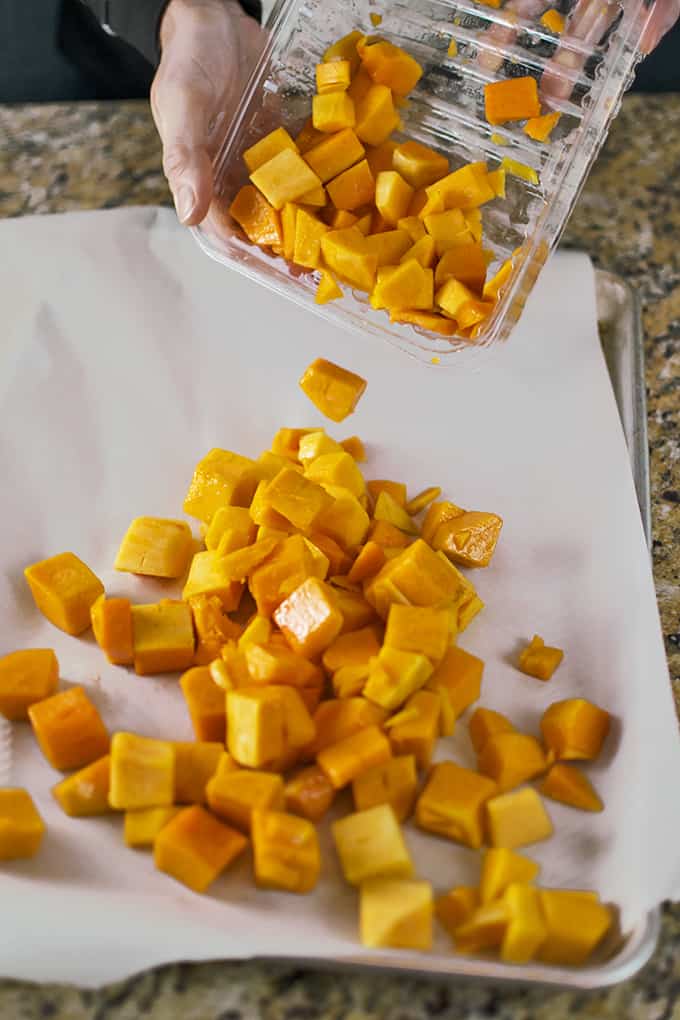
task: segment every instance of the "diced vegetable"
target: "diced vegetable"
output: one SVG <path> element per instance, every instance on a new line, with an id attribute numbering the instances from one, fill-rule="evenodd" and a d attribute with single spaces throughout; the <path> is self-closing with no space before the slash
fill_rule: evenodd
<path id="1" fill-rule="evenodd" d="M 28 711 L 32 705 L 49 697 L 56 692 L 59 678 L 59 667 L 56 655 L 52 649 L 25 649 L 9 653 L 0 659 L 0 714 L 10 721 L 24 720 L 28 719 Z"/>
<path id="2" fill-rule="evenodd" d="M 98 711 L 81 686 L 76 686 L 31 705 L 27 711 L 35 736 L 44 755 L 54 768 L 64 771 L 80 768 L 93 762 L 107 753 L 109 749 L 109 735 Z"/>
<path id="3" fill-rule="evenodd" d="M 18 788 L 0 788 L 0 862 L 34 857 L 39 851 L 46 829 L 45 825 L 30 795 L 26 790 Z"/>
<path id="4" fill-rule="evenodd" d="M 90 612 L 92 605 L 104 591 L 102 583 L 90 569 L 73 553 L 65 552 L 34 564 L 24 569 L 24 573 L 37 608 L 53 625 L 71 635 L 79 635 L 91 626 Z"/>

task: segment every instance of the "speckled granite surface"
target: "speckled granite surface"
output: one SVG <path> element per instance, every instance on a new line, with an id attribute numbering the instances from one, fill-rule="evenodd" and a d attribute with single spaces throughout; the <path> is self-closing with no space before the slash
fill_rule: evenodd
<path id="1" fill-rule="evenodd" d="M 583 1020 L 680 1020 L 680 905 L 664 909 L 662 936 L 653 960 L 638 977 L 612 990 L 588 995 L 504 988 L 462 983 L 446 984 L 381 977 L 347 977 L 258 964 L 174 965 L 95 992 L 0 981 L 0 1020 L 134 1020 L 256 1020 L 423 1020 L 432 1016 L 444 1020 L 561 1020 L 568 1017 Z M 680 96 L 628 97 L 566 233 L 565 243 L 588 250 L 597 265 L 620 274 L 638 287 L 644 304 L 654 547 L 654 573 L 676 699 L 680 708 L 680 244 Z M 147 106 L 141 103 L 0 107 L 0 217 L 170 201 L 160 171 L 159 146 Z"/>

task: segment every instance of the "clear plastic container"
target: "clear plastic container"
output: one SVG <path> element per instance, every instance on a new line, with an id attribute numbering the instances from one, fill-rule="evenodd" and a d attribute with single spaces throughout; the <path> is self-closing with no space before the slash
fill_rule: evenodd
<path id="1" fill-rule="evenodd" d="M 543 264 L 557 242 L 640 57 L 639 44 L 654 1 L 564 0 L 509 0 L 499 9 L 469 0 L 391 0 L 383 4 L 357 0 L 278 0 L 268 20 L 269 41 L 245 92 L 239 114 L 233 121 L 215 160 L 217 199 L 207 220 L 194 233 L 207 254 L 337 324 L 385 339 L 422 360 L 438 360 L 505 340 L 516 323 Z M 474 344 L 462 337 L 445 338 L 414 327 L 390 323 L 387 312 L 372 310 L 366 294 L 345 289 L 345 297 L 324 306 L 313 303 L 319 273 L 297 269 L 245 240 L 227 208 L 248 174 L 241 157 L 244 150 L 281 123 L 295 136 L 310 115 L 315 83 L 315 66 L 331 43 L 354 29 L 380 36 L 404 48 L 423 64 L 424 74 L 402 111 L 403 131 L 396 139 L 413 138 L 447 155 L 452 170 L 465 163 L 484 159 L 493 170 L 505 156 L 537 171 L 538 185 L 508 173 L 506 197 L 481 206 L 484 246 L 494 252 L 489 274 L 516 251 L 512 275 L 495 309 Z M 484 84 L 523 74 L 538 78 L 543 111 L 559 111 L 561 116 L 548 142 L 532 141 L 517 123 L 492 128 L 484 118 Z M 552 6 L 563 12 L 567 23 L 559 38 L 542 25 L 541 15 Z M 375 28 L 371 15 L 383 18 Z"/>

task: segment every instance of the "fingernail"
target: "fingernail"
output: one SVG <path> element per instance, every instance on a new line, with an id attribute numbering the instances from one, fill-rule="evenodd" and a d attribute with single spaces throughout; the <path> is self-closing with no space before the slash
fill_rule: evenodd
<path id="1" fill-rule="evenodd" d="M 185 223 L 190 217 L 194 209 L 196 202 L 196 198 L 193 189 L 187 185 L 181 185 L 178 189 L 174 196 L 175 204 L 178 217 L 181 223 Z"/>

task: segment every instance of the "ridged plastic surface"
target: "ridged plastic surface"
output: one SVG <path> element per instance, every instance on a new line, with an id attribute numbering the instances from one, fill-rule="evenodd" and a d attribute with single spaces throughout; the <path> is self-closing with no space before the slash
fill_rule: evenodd
<path id="1" fill-rule="evenodd" d="M 330 320 L 382 338 L 425 360 L 482 348 L 507 338 L 518 318 L 543 263 L 558 240 L 639 59 L 639 42 L 651 9 L 643 0 L 625 0 L 621 4 L 604 0 L 559 0 L 553 5 L 540 0 L 509 0 L 499 9 L 469 0 L 397 0 L 382 7 L 357 0 L 339 3 L 322 0 L 280 0 L 271 13 L 269 42 L 214 164 L 220 206 L 195 233 L 205 252 Z M 493 170 L 505 156 L 537 171 L 539 185 L 508 173 L 505 196 L 482 207 L 484 246 L 494 254 L 489 274 L 519 248 L 511 281 L 475 344 L 390 323 L 386 313 L 372 310 L 365 294 L 356 293 L 325 306 L 314 305 L 317 274 L 296 269 L 242 239 L 226 209 L 247 175 L 241 157 L 244 150 L 280 123 L 295 135 L 309 116 L 315 67 L 329 44 L 353 29 L 380 35 L 410 51 L 424 67 L 424 75 L 401 112 L 404 132 L 395 138 L 414 138 L 446 154 L 453 170 L 466 162 L 484 159 Z M 532 141 L 518 124 L 492 128 L 484 118 L 484 84 L 522 74 L 538 79 L 543 111 L 560 111 L 560 120 L 547 143 Z M 541 25 L 541 15 L 552 6 L 566 16 L 565 30 L 558 38 Z M 378 29 L 371 24 L 370 13 L 383 15 Z M 447 56 L 453 39 L 456 44 L 456 56 Z"/>

